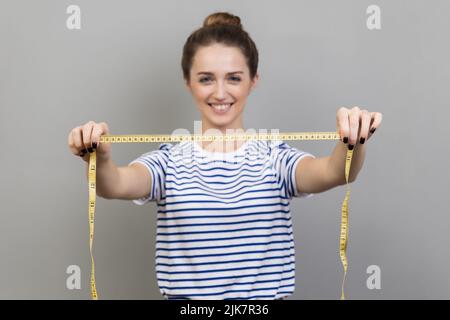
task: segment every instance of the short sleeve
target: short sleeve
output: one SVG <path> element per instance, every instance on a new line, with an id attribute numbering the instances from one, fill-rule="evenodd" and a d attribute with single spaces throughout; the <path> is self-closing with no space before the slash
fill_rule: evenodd
<path id="1" fill-rule="evenodd" d="M 311 193 L 299 193 L 296 186 L 296 168 L 299 162 L 306 157 L 310 157 L 315 158 L 315 156 L 309 153 L 290 146 L 284 142 L 280 141 L 276 142 L 271 142 L 271 157 L 275 171 L 277 175 L 277 181 L 284 196 L 290 199 L 294 197 L 303 198 L 309 198 L 314 195 Z"/>
<path id="2" fill-rule="evenodd" d="M 164 143 L 160 145 L 158 150 L 154 150 L 143 154 L 136 159 L 130 162 L 129 165 L 136 163 L 140 163 L 144 165 L 148 170 L 151 176 L 151 180 L 150 193 L 146 196 L 142 198 L 138 199 L 132 200 L 135 204 L 140 205 L 145 204 L 150 201 L 159 200 L 165 196 L 165 181 L 167 166 L 169 158 L 170 149 L 174 146 L 170 143 Z"/>

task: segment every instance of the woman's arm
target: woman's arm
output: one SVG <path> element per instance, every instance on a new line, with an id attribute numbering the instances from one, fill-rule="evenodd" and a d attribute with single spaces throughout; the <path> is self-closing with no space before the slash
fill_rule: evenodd
<path id="1" fill-rule="evenodd" d="M 382 114 L 378 112 L 370 112 L 366 110 L 362 110 L 357 107 L 349 109 L 343 107 L 338 110 L 336 118 L 338 131 L 341 138 L 330 156 L 316 159 L 306 158 L 299 162 L 296 169 L 296 187 L 299 192 L 314 193 L 322 192 L 332 188 L 346 183 L 345 176 L 345 171 L 346 155 L 350 145 L 354 148 L 349 176 L 349 183 L 354 182 L 364 163 L 366 150 L 366 143 L 381 123 L 382 119 Z"/>
<path id="2" fill-rule="evenodd" d="M 109 199 L 132 200 L 141 198 L 147 196 L 150 192 L 150 187 L 152 183 L 152 179 L 148 171 L 145 166 L 139 163 L 135 163 L 127 166 L 119 167 L 110 159 L 97 162 L 97 195 L 102 198 Z M 88 164 L 86 165 L 87 176 L 88 178 Z"/>
<path id="3" fill-rule="evenodd" d="M 348 148 L 347 145 L 340 141 L 337 144 L 330 157 L 329 160 L 330 171 L 332 175 L 336 176 L 340 186 L 341 185 L 346 183 L 345 176 L 345 170 L 346 156 Z M 365 158 L 366 148 L 366 144 L 358 144 L 354 148 L 352 157 L 351 166 L 349 174 L 349 182 L 354 182 L 356 179 L 358 174 L 362 168 Z"/>
<path id="4" fill-rule="evenodd" d="M 345 178 L 345 166 L 346 154 L 348 149 L 346 145 L 339 141 L 331 156 L 327 157 L 316 158 L 316 159 L 309 157 L 302 159 L 298 164 L 296 170 L 296 185 L 298 192 L 311 193 L 318 193 L 323 192 L 346 183 Z M 349 183 L 354 182 L 363 164 L 365 156 L 365 144 L 361 145 L 357 145 L 353 152 L 351 167 L 349 177 Z"/>
<path id="5" fill-rule="evenodd" d="M 316 158 L 306 157 L 297 164 L 295 175 L 296 175 L 296 185 L 298 193 L 320 193 L 343 184 L 346 181 L 341 179 L 341 175 L 336 173 L 330 164 L 331 160 L 331 157 L 326 157 Z"/>

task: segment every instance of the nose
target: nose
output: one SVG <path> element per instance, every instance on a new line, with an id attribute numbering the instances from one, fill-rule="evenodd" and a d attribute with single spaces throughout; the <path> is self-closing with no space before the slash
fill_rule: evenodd
<path id="1" fill-rule="evenodd" d="M 224 100 L 226 97 L 226 89 L 224 83 L 221 81 L 217 81 L 216 84 L 214 92 L 214 98 L 217 100 Z"/>

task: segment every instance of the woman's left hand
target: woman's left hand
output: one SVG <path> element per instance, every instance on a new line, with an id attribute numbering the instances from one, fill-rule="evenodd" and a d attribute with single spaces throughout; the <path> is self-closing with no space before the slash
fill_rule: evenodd
<path id="1" fill-rule="evenodd" d="M 348 145 L 348 149 L 352 150 L 358 141 L 361 145 L 362 144 L 369 139 L 380 125 L 382 121 L 382 114 L 378 112 L 370 112 L 367 110 L 362 110 L 358 107 L 354 107 L 350 109 L 342 107 L 337 111 L 337 127 L 341 140 Z"/>

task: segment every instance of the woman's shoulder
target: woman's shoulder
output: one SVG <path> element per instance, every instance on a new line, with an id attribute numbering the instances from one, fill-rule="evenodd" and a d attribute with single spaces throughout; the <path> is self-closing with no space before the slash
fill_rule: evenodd
<path id="1" fill-rule="evenodd" d="M 171 150 L 174 146 L 174 144 L 172 143 L 168 143 L 168 142 L 166 143 L 161 143 L 158 148 L 158 150 L 167 150 L 167 151 Z"/>
<path id="2" fill-rule="evenodd" d="M 272 153 L 273 152 L 282 149 L 287 149 L 291 147 L 288 144 L 281 140 L 269 140 L 268 143 L 268 147 Z"/>

